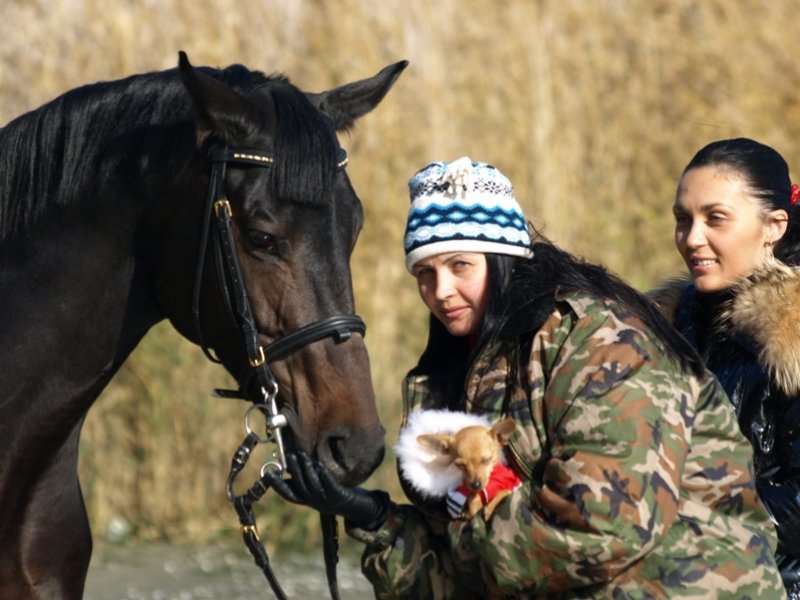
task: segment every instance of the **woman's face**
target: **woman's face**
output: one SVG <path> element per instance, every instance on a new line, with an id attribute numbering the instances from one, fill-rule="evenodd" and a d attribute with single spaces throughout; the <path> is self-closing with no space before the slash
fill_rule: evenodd
<path id="1" fill-rule="evenodd" d="M 476 335 L 482 325 L 488 301 L 488 270 L 485 254 L 454 252 L 441 254 L 418 261 L 412 269 L 417 280 L 420 296 L 433 315 L 442 322 L 450 334 L 456 336 Z"/>
<path id="2" fill-rule="evenodd" d="M 760 265 L 768 254 L 768 250 L 785 232 L 787 215 L 786 211 L 776 210 L 765 215 L 757 198 L 750 194 L 744 180 L 733 171 L 713 166 L 692 168 L 684 174 L 679 184 L 673 210 L 675 217 L 675 243 L 687 266 L 697 290 L 705 293 L 720 291 L 749 275 Z"/>

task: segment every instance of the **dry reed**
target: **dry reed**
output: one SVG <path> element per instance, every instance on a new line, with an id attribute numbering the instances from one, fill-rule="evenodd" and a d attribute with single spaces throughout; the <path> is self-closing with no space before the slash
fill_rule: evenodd
<path id="1" fill-rule="evenodd" d="M 412 64 L 385 101 L 342 140 L 351 154 L 350 176 L 366 207 L 366 225 L 353 260 L 358 311 L 366 318 L 375 385 L 391 445 L 399 419 L 399 381 L 424 344 L 425 313 L 402 263 L 402 235 L 407 204 L 405 180 L 428 161 L 465 155 L 494 163 L 513 180 L 525 211 L 546 235 L 570 251 L 604 263 L 642 289 L 679 269 L 672 245 L 670 206 L 678 173 L 696 149 L 714 138 L 745 135 L 770 143 L 800 169 L 799 75 L 792 58 L 797 42 L 791 17 L 794 0 L 706 0 L 508 0 L 492 3 L 469 0 L 410 1 L 406 0 L 263 0 L 259 2 L 144 0 L 110 3 L 99 0 L 6 0 L 0 28 L 0 124 L 84 82 L 173 67 L 182 48 L 194 63 L 223 66 L 237 61 L 268 72 L 283 71 L 302 87 L 316 91 L 372 74 L 387 64 L 406 57 Z M 208 397 L 211 387 L 228 384 L 228 378 L 164 323 L 150 333 L 87 416 L 81 447 L 81 475 L 93 527 L 101 532 L 115 515 L 134 522 L 139 538 L 202 542 L 232 533 L 236 522 L 223 491 L 230 454 L 242 437 L 241 405 Z M 271 521 L 282 525 L 270 539 L 315 544 L 316 517 L 284 504 L 268 501 Z M 382 485 L 400 497 L 391 454 L 367 485 Z"/>

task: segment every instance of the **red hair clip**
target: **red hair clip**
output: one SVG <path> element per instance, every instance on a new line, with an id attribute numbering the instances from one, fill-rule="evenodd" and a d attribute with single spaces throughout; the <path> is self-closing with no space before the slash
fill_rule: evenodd
<path id="1" fill-rule="evenodd" d="M 790 204 L 793 205 L 797 204 L 797 203 L 800 198 L 800 186 L 796 183 L 792 183 L 790 190 Z"/>

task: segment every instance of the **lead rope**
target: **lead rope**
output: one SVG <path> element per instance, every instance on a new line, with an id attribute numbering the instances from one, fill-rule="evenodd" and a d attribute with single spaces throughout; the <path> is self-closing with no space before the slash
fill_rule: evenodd
<path id="1" fill-rule="evenodd" d="M 268 481 L 270 473 L 281 469 L 280 463 L 273 461 L 267 463 L 261 467 L 261 476 L 244 494 L 236 495 L 233 491 L 233 485 L 237 476 L 246 465 L 255 447 L 259 442 L 272 441 L 269 432 L 266 438 L 262 438 L 252 430 L 246 417 L 247 435 L 233 456 L 227 484 L 227 493 L 238 516 L 244 544 L 250 552 L 256 565 L 261 569 L 278 600 L 287 600 L 287 596 L 281 587 L 272 569 L 267 552 L 260 538 L 253 506 L 270 488 Z M 340 600 L 336 571 L 338 560 L 338 524 L 334 515 L 320 513 L 320 520 L 323 536 L 323 549 L 327 581 L 332 600 Z M 251 410 L 260 405 L 254 405 L 248 412 L 248 417 Z"/>
<path id="2" fill-rule="evenodd" d="M 266 549 L 261 542 L 252 505 L 260 499 L 269 488 L 261 478 L 243 495 L 233 495 L 229 486 L 229 496 L 239 519 L 244 544 L 250 552 L 256 564 L 263 572 L 273 592 L 278 600 L 287 600 L 287 596 L 281 587 L 272 569 Z M 228 486 L 232 485 L 233 479 L 246 464 L 252 450 L 258 442 L 258 436 L 250 432 L 233 456 Z"/>
<path id="3" fill-rule="evenodd" d="M 263 572 L 273 592 L 278 600 L 287 600 L 287 596 L 281 587 L 272 569 L 267 552 L 260 538 L 253 509 L 253 505 L 268 491 L 269 487 L 263 476 L 254 483 L 255 484 L 242 495 L 234 495 L 229 491 L 230 499 L 239 519 L 243 541 L 253 558 L 255 563 Z M 253 448 L 258 442 L 258 436 L 253 433 L 249 433 L 233 457 L 229 479 L 231 485 L 234 477 L 245 465 Z"/>
<path id="4" fill-rule="evenodd" d="M 258 443 L 270 442 L 278 444 L 281 458 L 284 454 L 280 450 L 280 427 L 285 426 L 285 417 L 279 414 L 267 419 L 267 433 L 265 437 L 261 437 L 253 430 L 249 420 L 255 408 L 260 410 L 266 417 L 269 413 L 264 410 L 267 400 L 274 406 L 277 393 L 277 383 L 265 395 L 265 404 L 253 404 L 247 412 L 245 418 L 246 437 L 233 456 L 227 483 L 227 494 L 238 516 L 244 543 L 250 552 L 256 565 L 261 569 L 278 600 L 287 600 L 287 596 L 281 587 L 272 569 L 267 552 L 261 540 L 257 527 L 253 504 L 259 501 L 270 488 L 269 478 L 272 473 L 281 472 L 286 467 L 278 460 L 272 460 L 261 466 L 261 476 L 244 494 L 236 495 L 233 490 L 235 479 L 244 468 Z M 338 560 L 338 523 L 334 515 L 320 513 L 320 520 L 323 537 L 323 552 L 327 581 L 332 600 L 340 600 L 336 571 Z"/>
<path id="5" fill-rule="evenodd" d="M 321 528 L 323 535 L 323 554 L 325 563 L 326 575 L 332 600 L 339 600 L 339 596 L 336 570 L 338 561 L 338 524 L 335 515 L 320 513 L 320 518 Z"/>

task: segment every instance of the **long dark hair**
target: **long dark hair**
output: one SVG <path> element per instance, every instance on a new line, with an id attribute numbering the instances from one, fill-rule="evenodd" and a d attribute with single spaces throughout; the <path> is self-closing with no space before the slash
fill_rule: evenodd
<path id="1" fill-rule="evenodd" d="M 697 152 L 684 169 L 683 174 L 692 169 L 702 167 L 716 167 L 726 169 L 740 176 L 746 183 L 749 193 L 758 198 L 764 211 L 783 209 L 788 213 L 788 224 L 786 232 L 773 249 L 773 253 L 776 258 L 787 264 L 796 265 L 800 263 L 800 204 L 791 205 L 791 182 L 788 165 L 781 155 L 771 147 L 748 138 L 736 138 L 716 141 L 708 144 Z"/>
<path id="2" fill-rule="evenodd" d="M 438 320 L 431 315 L 428 344 L 413 372 L 431 375 L 431 382 L 443 396 L 448 408 L 459 410 L 465 376 L 470 365 L 487 346 L 500 339 L 525 339 L 525 334 L 537 332 L 555 309 L 557 292 L 581 291 L 614 301 L 624 310 L 639 318 L 656 338 L 656 342 L 685 369 L 699 376 L 704 372 L 704 365 L 696 351 L 672 326 L 664 317 L 654 303 L 602 266 L 586 262 L 546 241 L 540 241 L 532 244 L 533 258 L 525 258 L 486 253 L 490 292 L 485 316 L 476 341 L 471 347 L 466 336 L 452 336 Z"/>
<path id="3" fill-rule="evenodd" d="M 658 344 L 684 368 L 700 375 L 705 370 L 702 361 L 696 352 L 663 316 L 655 304 L 602 266 L 584 261 L 546 241 L 533 244 L 534 257 L 530 259 L 493 255 L 489 257 L 490 270 L 504 279 L 500 287 L 493 287 L 477 348 L 484 347 L 496 340 L 537 331 L 554 310 L 557 292 L 582 291 L 600 298 L 607 298 L 619 304 L 623 310 L 640 319 L 655 337 Z"/>

